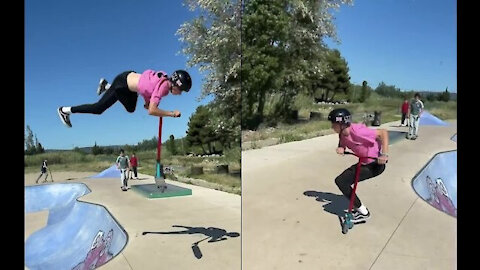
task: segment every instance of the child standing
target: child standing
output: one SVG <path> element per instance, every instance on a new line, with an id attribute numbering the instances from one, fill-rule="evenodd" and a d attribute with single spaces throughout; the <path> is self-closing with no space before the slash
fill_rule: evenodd
<path id="1" fill-rule="evenodd" d="M 407 139 L 411 139 L 413 140 L 417 139 L 418 135 L 419 120 L 423 111 L 424 107 L 423 103 L 420 99 L 420 95 L 419 93 L 415 93 L 414 98 L 410 103 L 408 114 L 410 126 L 409 124 L 409 130 L 407 135 Z"/>
<path id="2" fill-rule="evenodd" d="M 45 180 L 42 182 L 47 182 L 48 172 L 47 159 L 45 159 L 42 163 L 41 169 L 41 173 L 37 179 L 36 182 L 37 185 L 39 180 L 45 173 Z"/>
<path id="3" fill-rule="evenodd" d="M 377 159 L 368 158 L 361 164 L 358 182 L 380 175 L 385 169 L 385 164 L 388 160 L 388 132 L 384 129 L 373 129 L 369 128 L 362 123 L 351 123 L 351 115 L 349 111 L 345 109 L 335 109 L 328 114 L 328 119 L 332 124 L 332 129 L 339 134 L 339 143 L 336 150 L 337 154 L 343 155 L 347 147 L 358 156 L 363 157 L 372 157 Z M 353 190 L 351 186 L 354 184 L 355 172 L 357 164 L 354 164 L 341 173 L 335 180 L 336 184 L 347 199 L 350 200 Z M 369 219 L 371 215 L 368 209 L 361 202 L 357 195 L 355 194 L 353 216 L 353 222 L 355 223 Z"/>
<path id="4" fill-rule="evenodd" d="M 401 121 L 401 125 L 399 126 L 404 126 L 404 123 L 408 113 L 409 108 L 409 104 L 408 99 L 405 95 L 404 102 L 402 103 L 401 110 L 402 116 Z"/>
<path id="5" fill-rule="evenodd" d="M 62 122 L 68 127 L 72 127 L 70 119 L 70 115 L 76 113 L 102 114 L 107 109 L 113 105 L 116 101 L 120 101 L 127 111 L 131 113 L 135 111 L 138 95 L 139 94 L 143 97 L 145 102 L 144 107 L 150 115 L 162 117 L 168 116 L 173 117 L 180 117 L 181 113 L 177 110 L 171 111 L 162 110 L 158 108 L 161 98 L 171 93 L 175 95 L 179 95 L 183 92 L 188 92 L 192 86 L 192 82 L 189 73 L 183 70 L 174 71 L 170 77 L 163 71 L 146 70 L 141 74 L 131 71 L 127 71 L 117 75 L 111 85 L 105 79 L 101 79 L 97 90 L 97 94 L 105 93 L 101 99 L 96 103 L 69 107 L 60 107 L 56 110 Z"/>
<path id="6" fill-rule="evenodd" d="M 121 181 L 122 185 L 121 188 L 123 191 L 127 191 L 128 185 L 128 180 L 127 171 L 130 166 L 130 162 L 128 156 L 125 155 L 123 149 L 120 150 L 120 155 L 118 156 L 116 161 L 117 167 L 120 170 L 121 174 Z"/>
<path id="7" fill-rule="evenodd" d="M 135 153 L 134 151 L 130 159 L 131 168 L 132 168 L 135 179 L 139 180 L 138 179 L 137 174 L 137 170 L 138 162 L 137 158 L 135 154 Z M 130 179 L 133 179 L 133 177 L 130 177 Z"/>

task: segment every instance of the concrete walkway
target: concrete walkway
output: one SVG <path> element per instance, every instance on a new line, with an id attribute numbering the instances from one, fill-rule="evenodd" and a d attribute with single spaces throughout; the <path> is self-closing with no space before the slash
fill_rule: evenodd
<path id="1" fill-rule="evenodd" d="M 171 184 L 192 189 L 192 195 L 188 196 L 154 199 L 147 199 L 132 190 L 123 193 L 120 188 L 120 179 L 102 178 L 91 179 L 86 177 L 96 173 L 80 173 L 54 172 L 54 182 L 79 182 L 84 183 L 90 188 L 92 192 L 80 198 L 80 201 L 90 202 L 104 205 L 128 234 L 128 241 L 121 253 L 98 269 L 241 269 L 241 196 L 177 182 L 166 181 Z M 208 236 L 201 234 L 150 234 L 142 235 L 142 232 L 167 232 L 182 231 L 182 228 L 172 227 L 174 225 L 204 228 L 213 227 L 240 234 L 240 237 L 227 237 L 226 241 L 212 242 L 205 240 L 197 245 L 203 257 L 198 258 L 192 249 L 192 244 Z M 32 233 L 46 225 L 48 212 L 43 211 L 26 214 L 25 240 Z M 145 184 L 151 184 L 155 182 L 152 176 L 139 174 L 139 178 L 144 180 L 130 180 L 128 185 Z M 38 174 L 25 174 L 25 185 L 33 185 Z M 76 178 L 73 180 L 65 180 L 69 178 Z"/>
<path id="2" fill-rule="evenodd" d="M 357 191 L 360 198 L 373 214 L 368 223 L 356 225 L 346 234 L 342 234 L 338 214 L 348 207 L 348 200 L 344 198 L 334 182 L 335 177 L 348 167 L 356 162 L 356 158 L 351 156 L 340 156 L 335 153 L 339 135 L 332 135 L 242 152 L 242 257 L 243 269 L 409 269 L 456 269 L 456 219 L 434 208 L 417 196 L 411 185 L 412 177 L 438 152 L 456 149 L 456 143 L 450 139 L 456 131 L 456 121 L 451 121 L 448 127 L 432 126 L 420 126 L 419 138 L 415 141 L 403 140 L 390 145 L 390 160 L 384 173 L 377 177 L 360 183 Z M 399 121 L 382 125 L 389 130 L 406 131 L 406 127 L 398 128 Z"/>

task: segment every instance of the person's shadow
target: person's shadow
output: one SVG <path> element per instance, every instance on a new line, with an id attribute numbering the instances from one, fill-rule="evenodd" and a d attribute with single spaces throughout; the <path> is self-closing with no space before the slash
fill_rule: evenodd
<path id="1" fill-rule="evenodd" d="M 302 194 L 309 197 L 315 197 L 317 201 L 324 203 L 322 206 L 325 211 L 338 216 L 341 217 L 345 215 L 345 211 L 348 210 L 349 201 L 343 194 L 339 195 L 328 192 L 314 191 L 306 191 Z"/>
<path id="2" fill-rule="evenodd" d="M 198 245 L 201 242 L 210 238 L 209 243 L 222 241 L 229 239 L 226 237 L 238 237 L 240 234 L 237 232 L 228 232 L 224 229 L 213 227 L 194 227 L 178 225 L 172 225 L 172 227 L 178 227 L 187 229 L 182 231 L 160 232 L 143 232 L 142 235 L 151 234 L 202 234 L 208 237 L 203 239 L 192 244 L 192 250 L 196 258 L 199 259 L 203 256 L 201 251 Z"/>

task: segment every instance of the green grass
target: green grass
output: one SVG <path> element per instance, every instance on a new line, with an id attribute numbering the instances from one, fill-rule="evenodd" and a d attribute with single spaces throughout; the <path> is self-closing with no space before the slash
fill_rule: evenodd
<path id="1" fill-rule="evenodd" d="M 107 155 L 108 154 L 96 155 L 72 151 L 62 151 L 58 152 L 50 152 L 41 154 L 24 156 L 25 166 L 25 173 L 33 173 L 40 172 L 41 163 L 47 158 L 49 167 L 52 172 L 59 171 L 92 172 L 100 172 L 112 166 L 118 156 L 117 154 Z M 229 165 L 230 171 L 240 170 L 240 163 L 241 155 L 240 148 L 236 147 L 226 151 L 224 155 L 220 157 L 195 157 L 181 156 L 177 155 L 173 156 L 167 151 L 162 151 L 162 162 L 165 166 L 176 165 L 186 168 L 187 173 L 192 165 L 203 166 L 206 173 L 194 177 L 210 182 L 216 183 L 226 187 L 240 187 L 240 178 L 232 176 L 228 174 L 221 174 L 209 173 L 209 170 L 213 172 L 217 165 L 225 164 Z M 154 175 L 156 166 L 156 150 L 151 150 L 147 151 L 136 151 L 139 163 L 138 172 L 143 174 Z M 130 156 L 131 153 L 125 153 Z"/>
<path id="2" fill-rule="evenodd" d="M 331 110 L 342 107 L 348 109 L 352 114 L 353 118 L 353 122 L 362 122 L 364 113 L 373 113 L 375 111 L 381 111 L 381 123 L 396 121 L 401 119 L 400 106 L 404 99 L 396 98 L 387 98 L 380 96 L 373 92 L 365 103 L 355 103 L 340 105 L 316 104 L 308 97 L 299 95 L 295 100 L 294 104 L 294 108 L 299 110 L 299 118 L 307 120 L 311 111 L 320 112 L 325 119 Z M 302 140 L 319 136 L 333 133 L 330 122 L 323 120 L 312 120 L 289 125 L 289 124 L 280 123 L 274 128 L 269 128 L 261 127 L 255 131 L 242 131 L 242 142 L 251 142 L 251 148 L 260 148 L 262 140 L 273 138 L 277 138 L 279 143 L 284 143 L 294 141 Z M 449 120 L 457 118 L 457 105 L 456 101 L 443 102 L 439 101 L 428 101 L 424 100 L 425 109 L 442 120 Z M 274 98 L 269 101 L 275 101 Z M 273 108 L 273 105 L 268 106 Z"/>
<path id="3" fill-rule="evenodd" d="M 234 188 L 240 188 L 241 186 L 241 178 L 237 177 L 234 177 L 227 174 L 219 174 L 205 173 L 201 175 L 185 175 L 188 177 L 194 178 L 198 178 L 198 176 L 202 176 L 201 179 L 205 180 L 212 183 L 216 183 L 222 185 L 222 186 L 226 186 Z"/>
<path id="4" fill-rule="evenodd" d="M 242 137 L 243 142 L 252 141 L 252 145 L 258 146 L 256 141 L 264 140 L 270 138 L 278 138 L 281 143 L 302 140 L 319 136 L 325 134 L 331 127 L 330 122 L 326 121 L 312 121 L 308 122 L 302 122 L 290 125 L 286 124 L 280 124 L 275 128 L 268 128 L 260 129 L 254 132 L 252 132 L 247 136 Z"/>

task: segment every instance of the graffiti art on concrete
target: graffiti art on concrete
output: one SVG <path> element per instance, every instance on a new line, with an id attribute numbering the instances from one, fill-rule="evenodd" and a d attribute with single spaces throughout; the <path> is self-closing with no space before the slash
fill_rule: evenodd
<path id="1" fill-rule="evenodd" d="M 446 213 L 455 217 L 457 216 L 457 151 L 449 151 L 435 155 L 430 161 L 418 174 L 413 180 L 413 187 L 417 194 L 431 205 L 436 208 Z"/>
<path id="2" fill-rule="evenodd" d="M 444 184 L 442 179 L 438 178 L 434 181 L 432 181 L 431 177 L 427 175 L 426 179 L 429 189 L 430 196 L 427 198 L 427 202 L 428 202 L 433 206 L 438 209 L 443 211 L 453 216 L 457 216 L 457 210 L 453 203 L 451 198 L 449 196 L 448 191 Z"/>
<path id="3" fill-rule="evenodd" d="M 94 269 L 102 265 L 112 258 L 113 256 L 109 249 L 111 245 L 111 242 L 113 238 L 113 229 L 112 228 L 104 239 L 104 231 L 99 231 L 93 240 L 92 245 L 84 260 L 77 265 L 71 270 L 85 270 Z"/>
<path id="4" fill-rule="evenodd" d="M 25 214 L 40 211 L 48 210 L 48 220 L 46 226 L 35 231 L 25 241 L 25 266 L 32 270 L 49 269 L 92 269 L 106 263 L 114 256 L 118 255 L 127 243 L 127 234 L 105 207 L 99 205 L 76 200 L 82 196 L 91 192 L 84 183 L 56 183 L 36 186 L 25 186 Z"/>

